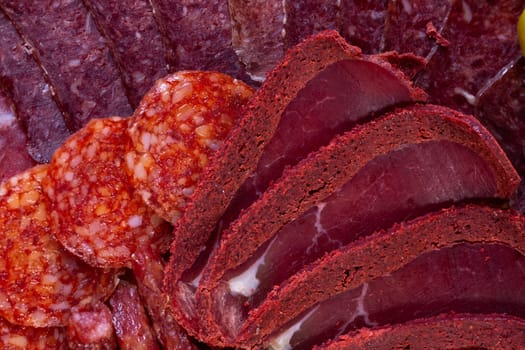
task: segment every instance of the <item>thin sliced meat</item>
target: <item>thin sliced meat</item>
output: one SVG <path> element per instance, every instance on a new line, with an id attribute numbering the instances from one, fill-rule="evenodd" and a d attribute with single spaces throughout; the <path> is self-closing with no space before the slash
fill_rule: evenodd
<path id="1" fill-rule="evenodd" d="M 314 348 L 316 350 L 359 350 L 364 349 L 368 350 L 426 348 L 430 345 L 437 349 L 479 349 L 513 350 L 525 347 L 525 321 L 520 318 L 496 314 L 490 315 L 460 314 L 451 314 L 417 320 L 398 325 L 380 327 L 373 329 L 365 329 L 347 334 L 325 344 Z"/>
<path id="2" fill-rule="evenodd" d="M 39 165 L 9 179 L 0 186 L 0 207 L 5 208 L 0 213 L 0 225 L 3 229 L 0 245 L 0 281 L 0 315 L 15 324 L 38 327 L 59 326 L 65 325 L 71 313 L 71 308 L 81 302 L 88 304 L 106 299 L 113 291 L 117 282 L 116 271 L 92 268 L 65 250 L 52 238 L 50 212 L 41 187 L 41 180 L 47 176 L 48 165 Z"/>
<path id="3" fill-rule="evenodd" d="M 115 330 L 119 347 L 120 350 L 159 350 L 158 344 L 139 295 L 137 288 L 134 284 L 122 280 L 108 302 L 112 312 L 113 325 Z"/>
<path id="4" fill-rule="evenodd" d="M 267 1 L 255 0 L 230 0 L 228 1 L 232 24 L 232 45 L 241 62 L 245 65 L 246 71 L 252 79 L 258 82 L 263 82 L 266 78 L 266 74 L 281 60 L 284 55 L 284 43 L 286 15 L 284 5 L 286 1 L 278 0 L 271 0 Z"/>
<path id="5" fill-rule="evenodd" d="M 167 64 L 162 39 L 157 24 L 153 15 L 153 10 L 148 0 L 141 0 L 127 1 L 124 7 L 121 1 L 93 0 L 83 0 L 90 10 L 94 20 L 105 38 L 121 74 L 131 106 L 136 108 L 147 91 L 153 86 L 154 82 L 167 74 Z"/>
<path id="6" fill-rule="evenodd" d="M 0 12 L 0 62 L 0 90 L 4 90 L 6 94 L 13 102 L 18 118 L 21 122 L 27 137 L 27 151 L 36 162 L 47 163 L 55 150 L 71 133 L 65 125 L 64 117 L 53 99 L 53 92 L 45 80 L 42 69 L 36 63 L 32 55 L 32 49 L 18 34 L 6 16 Z M 27 158 L 23 152 L 15 152 L 20 154 L 20 160 Z M 10 147 L 18 148 L 16 140 Z M 17 168 L 14 161 L 13 169 Z"/>
<path id="7" fill-rule="evenodd" d="M 0 87 L 0 183 L 12 176 L 29 168 L 35 164 L 34 160 L 30 156 L 26 147 L 26 136 L 19 123 L 10 99 L 3 92 Z"/>
<path id="8" fill-rule="evenodd" d="M 366 53 L 377 53 L 383 51 L 384 43 L 384 30 L 387 14 L 388 0 L 362 1 L 364 0 L 341 0 L 340 2 L 339 29 L 340 33 L 350 44 L 358 46 Z"/>
<path id="9" fill-rule="evenodd" d="M 296 167 L 290 169 L 229 227 L 204 273 L 196 297 L 197 308 L 216 317 L 215 324 L 227 326 L 220 332 L 231 335 L 239 327 L 249 310 L 258 306 L 270 291 L 308 264 L 328 253 L 374 231 L 429 211 L 430 209 L 471 198 L 510 197 L 520 180 L 496 142 L 477 120 L 446 108 L 428 105 L 405 108 L 372 122 L 333 140 L 330 145 L 312 154 Z"/>
<path id="10" fill-rule="evenodd" d="M 68 346 L 70 350 L 111 350 L 116 349 L 116 339 L 112 321 L 112 316 L 111 312 L 107 306 L 101 302 L 91 305 L 77 305 L 71 309 L 71 316 L 68 321 L 67 328 L 67 336 Z"/>
<path id="11" fill-rule="evenodd" d="M 334 0 L 295 0 L 293 1 L 285 1 L 285 6 L 286 20 L 284 24 L 284 43 L 285 49 L 295 46 L 304 39 L 321 31 L 331 29 L 336 31 L 338 24 L 338 20 L 340 8 L 340 1 Z"/>
<path id="12" fill-rule="evenodd" d="M 468 206 L 460 208 L 449 208 L 399 225 L 387 232 L 379 232 L 370 237 L 336 251 L 304 269 L 271 295 L 249 318 L 240 333 L 238 342 L 245 345 L 264 342 L 308 348 L 353 329 L 401 323 L 418 318 L 434 316 L 444 312 L 485 313 L 503 313 L 525 318 L 525 300 L 522 292 L 525 281 L 525 247 L 521 238 L 525 228 L 525 219 L 512 209 L 507 211 L 480 206 Z M 274 318 L 277 311 L 281 317 Z"/>
<path id="13" fill-rule="evenodd" d="M 158 254 L 148 246 L 141 246 L 133 255 L 133 260 L 132 269 L 137 282 L 138 289 L 152 322 L 152 326 L 157 336 L 158 341 L 165 349 L 176 350 L 196 350 L 197 346 L 191 341 L 184 329 L 178 325 L 171 310 L 170 311 L 168 296 L 161 291 L 164 272 L 164 263 L 160 255 Z"/>
<path id="14" fill-rule="evenodd" d="M 142 101 L 135 113 L 128 131 L 134 148 L 126 154 L 126 161 L 133 185 L 140 196 L 157 214 L 172 223 L 176 222 L 182 213 L 196 186 L 201 173 L 214 153 L 219 150 L 232 127 L 237 124 L 246 103 L 251 96 L 253 91 L 247 84 L 221 73 L 194 71 L 182 71 L 168 76 L 158 81 Z"/>
<path id="15" fill-rule="evenodd" d="M 0 5 L 29 46 L 45 73 L 56 98 L 66 117 L 66 124 L 72 130 L 78 130 L 91 119 L 114 115 L 127 116 L 132 112 L 117 68 L 103 38 L 97 29 L 90 14 L 81 0 L 62 0 L 53 2 L 24 0 L 1 0 Z"/>
<path id="16" fill-rule="evenodd" d="M 423 57 L 430 59 L 437 47 L 446 45 L 446 41 L 440 40 L 442 31 L 445 26 L 451 7 L 451 2 L 447 1 L 425 0 L 391 0 L 388 5 L 388 12 L 385 26 L 384 37 L 384 51 L 394 50 L 398 52 L 405 53 L 410 52 Z"/>
<path id="17" fill-rule="evenodd" d="M 66 338 L 66 333 L 64 328 L 48 327 L 50 328 L 38 328 L 19 326 L 11 324 L 4 319 L 0 317 L 0 345 L 2 349 L 7 350 L 68 350 Z"/>
<path id="18" fill-rule="evenodd" d="M 429 94 L 431 102 L 448 106 L 472 114 L 477 103 L 477 95 L 490 80 L 520 55 L 519 45 L 516 39 L 516 20 L 523 8 L 523 0 L 507 0 L 498 2 L 497 6 L 490 0 L 463 0 L 453 2 L 451 10 L 445 27 L 442 31 L 442 35 L 450 44 L 446 47 L 440 47 L 428 63 L 427 69 L 418 76 L 416 82 L 421 87 Z"/>
<path id="19" fill-rule="evenodd" d="M 99 267 L 122 267 L 131 265 L 131 256 L 138 244 L 147 242 L 159 245 L 159 249 L 167 244 L 162 242 L 169 239 L 171 227 L 148 207 L 136 193 L 126 174 L 124 156 L 132 147 L 130 139 L 127 134 L 128 119 L 114 117 L 91 120 L 85 127 L 74 134 L 56 151 L 49 166 L 48 176 L 42 184 L 52 207 L 51 215 L 53 219 L 54 237 L 67 249 L 91 265 Z"/>
<path id="20" fill-rule="evenodd" d="M 232 25 L 227 1 L 223 0 L 152 0 L 160 26 L 169 44 L 168 50 L 170 58 L 171 71 L 188 70 L 199 70 L 218 71 L 250 83 L 253 83 L 244 70 L 232 46 Z"/>

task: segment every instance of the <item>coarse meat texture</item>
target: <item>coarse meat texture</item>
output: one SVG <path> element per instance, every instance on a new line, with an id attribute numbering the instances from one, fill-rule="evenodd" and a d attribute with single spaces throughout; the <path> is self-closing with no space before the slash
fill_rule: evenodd
<path id="1" fill-rule="evenodd" d="M 95 304 L 86 306 L 78 305 L 71 309 L 71 316 L 69 319 L 66 330 L 68 344 L 69 350 L 101 349 L 99 350 L 113 350 L 117 347 L 115 332 L 113 327 L 111 310 L 104 303 L 99 302 Z"/>
<path id="2" fill-rule="evenodd" d="M 37 328 L 14 325 L 0 317 L 0 346 L 5 350 L 18 350 L 22 349 L 29 350 L 68 350 L 69 348 L 67 342 L 65 328 L 61 327 Z"/>

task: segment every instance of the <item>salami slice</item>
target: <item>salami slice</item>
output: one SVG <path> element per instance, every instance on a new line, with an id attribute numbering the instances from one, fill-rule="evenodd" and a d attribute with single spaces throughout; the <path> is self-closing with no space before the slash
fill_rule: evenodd
<path id="1" fill-rule="evenodd" d="M 81 302 L 86 304 L 107 298 L 116 285 L 115 271 L 95 269 L 85 264 L 61 247 L 51 236 L 49 212 L 40 183 L 47 174 L 48 165 L 40 165 L 9 179 L 0 186 L 0 226 L 3 232 L 0 241 L 0 315 L 13 323 L 27 326 L 40 327 L 64 325 L 69 317 L 71 307 Z"/>
<path id="2" fill-rule="evenodd" d="M 6 16 L 0 11 L 0 63 L 0 88 L 4 89 L 13 102 L 19 119 L 21 121 L 27 135 L 27 150 L 34 160 L 41 163 L 48 163 L 55 150 L 71 133 L 65 124 L 64 116 L 54 100 L 52 90 L 45 80 L 42 70 L 32 57 L 33 48 L 20 37 Z"/>
<path id="3" fill-rule="evenodd" d="M 126 162 L 136 189 L 146 203 L 162 217 L 172 223 L 177 221 L 194 189 L 201 172 L 207 165 L 212 154 L 219 149 L 223 141 L 236 121 L 242 114 L 243 106 L 252 94 L 252 89 L 247 85 L 224 74 L 211 72 L 188 72 L 176 73 L 158 81 L 152 90 L 146 95 L 135 113 L 129 132 L 135 149 L 126 155 Z"/>
<path id="4" fill-rule="evenodd" d="M 0 317 L 0 347 L 4 350 L 68 350 L 66 339 L 65 329 L 57 327 L 41 328 L 25 327 L 11 324 L 4 319 Z"/>
<path id="5" fill-rule="evenodd" d="M 112 321 L 112 314 L 107 306 L 101 302 L 91 305 L 78 305 L 72 308 L 68 324 L 66 330 L 68 345 L 70 350 L 111 350 L 116 349 L 116 339 Z"/>
<path id="6" fill-rule="evenodd" d="M 31 45 L 35 56 L 44 70 L 65 114 L 68 127 L 73 131 L 82 127 L 92 118 L 113 115 L 130 115 L 131 111 L 120 76 L 104 40 L 95 25 L 89 13 L 81 0 L 38 1 L 26 0 L 1 0 L 0 5 L 25 40 Z"/>
<path id="7" fill-rule="evenodd" d="M 106 267 L 122 267 L 128 265 L 138 242 L 157 241 L 169 233 L 169 226 L 149 209 L 135 193 L 128 180 L 124 167 L 124 155 L 132 146 L 126 132 L 128 119 L 114 117 L 93 120 L 66 141 L 55 153 L 50 164 L 49 175 L 44 182 L 44 187 L 52 205 L 53 222 L 56 228 L 54 234 L 63 246 L 93 266 Z"/>

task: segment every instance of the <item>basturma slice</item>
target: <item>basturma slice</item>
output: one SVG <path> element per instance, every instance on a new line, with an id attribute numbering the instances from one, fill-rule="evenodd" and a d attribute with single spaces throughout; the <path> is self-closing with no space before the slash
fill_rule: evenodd
<path id="1" fill-rule="evenodd" d="M 0 186 L 0 205 L 3 209 L 0 214 L 0 226 L 2 230 L 0 241 L 0 309 L 0 315 L 12 323 L 35 327 L 64 326 L 71 315 L 71 308 L 80 303 L 86 305 L 106 299 L 113 291 L 117 284 L 116 271 L 92 268 L 64 249 L 51 236 L 50 211 L 40 182 L 48 175 L 48 165 L 39 165 L 9 179 Z"/>
<path id="2" fill-rule="evenodd" d="M 503 210 L 477 205 L 470 206 L 445 209 L 396 226 L 391 231 L 381 231 L 356 243 L 332 252 L 292 277 L 285 285 L 273 291 L 267 300 L 257 309 L 251 312 L 237 339 L 237 343 L 246 346 L 260 343 L 271 344 L 273 349 L 308 348 L 354 329 L 402 323 L 418 318 L 452 312 L 485 314 L 502 313 L 525 318 L 525 298 L 522 291 L 525 286 L 525 242 L 523 238 L 525 218 L 512 210 Z"/>
<path id="3" fill-rule="evenodd" d="M 336 138 L 326 147 L 311 155 L 294 168 L 290 169 L 229 227 L 204 273 L 196 296 L 197 308 L 202 308 L 201 314 L 207 312 L 227 338 L 232 338 L 245 319 L 248 311 L 258 306 L 270 291 L 302 268 L 325 254 L 379 229 L 383 229 L 450 203 L 476 198 L 509 197 L 516 188 L 519 179 L 512 166 L 495 141 L 476 119 L 443 107 L 426 105 L 409 107 L 396 111 Z"/>
<path id="4" fill-rule="evenodd" d="M 398 349 L 419 349 L 431 347 L 435 349 L 490 349 L 511 350 L 525 347 L 525 319 L 495 314 L 486 315 L 466 314 L 451 314 L 417 320 L 398 325 L 380 327 L 372 330 L 365 328 L 358 331 L 349 333 L 323 345 L 314 347 L 315 350 L 358 350 L 365 349 L 369 350 Z"/>
<path id="5" fill-rule="evenodd" d="M 216 235 L 234 219 L 242 209 L 250 205 L 266 188 L 270 182 L 278 178 L 286 166 L 294 165 L 311 152 L 328 143 L 333 136 L 343 132 L 371 115 L 394 105 L 425 100 L 424 92 L 413 88 L 400 72 L 378 57 L 361 55 L 359 49 L 349 46 L 335 31 L 326 31 L 308 39 L 289 51 L 282 64 L 271 73 L 265 83 L 252 98 L 245 116 L 239 123 L 215 160 L 213 167 L 208 167 L 203 174 L 181 219 L 177 222 L 169 273 L 170 284 L 179 280 L 183 272 L 193 265 L 217 226 Z M 184 279 L 190 283 L 200 273 L 198 265 L 194 267 Z"/>

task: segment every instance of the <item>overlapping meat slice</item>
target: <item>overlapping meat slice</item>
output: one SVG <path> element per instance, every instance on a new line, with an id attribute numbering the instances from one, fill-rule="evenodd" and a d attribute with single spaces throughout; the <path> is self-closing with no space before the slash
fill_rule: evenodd
<path id="1" fill-rule="evenodd" d="M 425 348 L 430 345 L 437 349 L 453 348 L 458 349 L 492 349 L 511 350 L 525 347 L 525 323 L 524 319 L 496 314 L 490 315 L 453 314 L 422 319 L 399 325 L 380 327 L 370 330 L 366 328 L 340 337 L 323 345 L 314 347 L 315 350 L 358 350 L 362 349 L 375 350 L 400 348 L 398 349 Z"/>
<path id="2" fill-rule="evenodd" d="M 32 49 L 19 35 L 7 17 L 0 11 L 0 62 L 0 89 L 11 99 L 27 136 L 27 151 L 23 153 L 15 137 L 9 147 L 19 150 L 19 162 L 28 157 L 23 154 L 28 152 L 35 161 L 42 163 L 48 162 L 56 148 L 60 146 L 70 133 L 65 124 L 64 117 L 53 99 L 53 93 L 50 87 L 44 79 L 43 72 L 32 56 Z M 2 118 L 5 122 L 5 126 L 14 125 L 11 121 L 8 110 L 3 107 Z M 14 171 L 20 164 L 12 167 Z M 0 147 L 3 151 L 8 147 Z M 14 132 L 18 127 L 13 127 Z M 13 160 L 13 164 L 19 163 Z M 4 101 L 0 104 L 5 105 Z"/>
<path id="3" fill-rule="evenodd" d="M 111 294 L 116 284 L 115 271 L 92 268 L 65 250 L 52 238 L 50 213 L 41 184 L 42 179 L 47 176 L 48 166 L 41 164 L 9 179 L 0 186 L 0 205 L 3 209 L 0 213 L 0 221 L 3 232 L 0 247 L 0 315 L 13 323 L 28 326 L 40 327 L 65 325 L 70 315 L 70 309 L 79 303 L 90 304 L 106 298 Z"/>
<path id="4" fill-rule="evenodd" d="M 18 350 L 22 349 L 27 350 L 68 350 L 69 348 L 67 344 L 65 328 L 59 327 L 51 327 L 37 328 L 14 325 L 8 322 L 4 319 L 0 317 L 0 346 L 5 350 Z"/>
<path id="5" fill-rule="evenodd" d="M 210 252 L 204 252 L 200 261 L 193 266 L 214 230 L 216 236 L 246 207 L 259 197 L 269 184 L 280 176 L 285 167 L 295 164 L 312 151 L 328 143 L 332 136 L 345 130 L 386 108 L 425 99 L 424 93 L 412 87 L 402 74 L 380 58 L 373 56 L 363 56 L 357 48 L 349 46 L 335 31 L 326 31 L 308 39 L 290 51 L 282 63 L 269 76 L 265 83 L 252 99 L 245 116 L 234 130 L 213 164 L 203 175 L 182 218 L 177 224 L 168 276 L 172 289 L 185 271 L 192 267 L 184 276 L 184 282 L 190 285 L 199 274 L 202 267 L 201 261 L 205 261 Z M 213 246 L 214 242 L 208 242 L 208 249 Z"/>
<path id="6" fill-rule="evenodd" d="M 28 45 L 45 73 L 55 96 L 66 117 L 66 124 L 72 130 L 81 129 L 91 118 L 115 115 L 126 116 L 131 114 L 131 109 L 119 74 L 105 41 L 96 27 L 91 16 L 81 0 L 61 0 L 52 2 L 24 0 L 1 0 L 0 5 Z"/>
<path id="7" fill-rule="evenodd" d="M 127 2 L 124 7 L 120 1 L 85 0 L 84 2 L 89 9 L 99 29 L 104 36 L 119 69 L 132 107 L 136 108 L 145 93 L 153 86 L 154 82 L 167 74 L 167 64 L 162 39 L 153 14 L 153 10 L 148 0 L 138 0 Z"/>
<path id="8" fill-rule="evenodd" d="M 112 321 L 112 315 L 108 307 L 102 301 L 91 305 L 77 305 L 71 309 L 71 317 L 69 318 L 66 331 L 69 350 L 82 350 L 89 349 L 112 350 L 116 349 L 116 339 Z"/>
<path id="9" fill-rule="evenodd" d="M 417 318 L 428 317 L 451 312 L 485 314 L 497 313 L 513 315 L 523 319 L 525 315 L 524 282 L 525 247 L 522 239 L 525 226 L 525 218 L 516 212 L 471 205 L 466 207 L 450 208 L 395 226 L 391 231 L 381 232 L 332 252 L 295 275 L 279 288 L 275 289 L 261 306 L 250 313 L 238 336 L 237 343 L 246 346 L 260 343 L 271 344 L 274 349 L 295 348 L 308 348 L 353 329 L 403 323 Z"/>
<path id="10" fill-rule="evenodd" d="M 329 252 L 373 232 L 447 204 L 471 198 L 509 198 L 518 185 L 519 178 L 497 143 L 476 119 L 442 107 L 427 105 L 405 108 L 337 137 L 326 147 L 312 154 L 293 168 L 286 171 L 281 179 L 272 185 L 263 196 L 230 225 L 204 273 L 197 291 L 195 308 L 202 314 L 207 312 L 215 325 L 219 325 L 221 333 L 231 337 L 246 318 L 249 311 L 258 306 L 275 286 L 284 282 L 303 267 Z"/>

